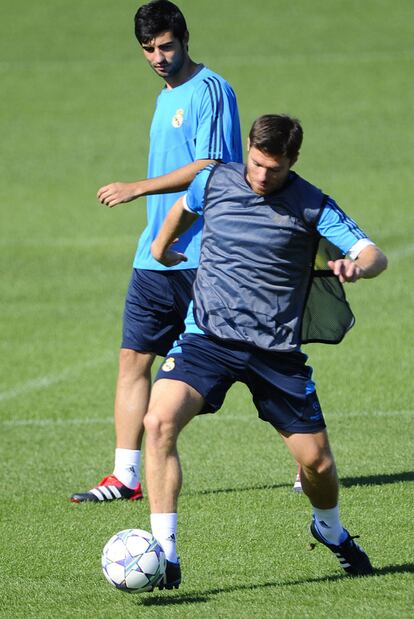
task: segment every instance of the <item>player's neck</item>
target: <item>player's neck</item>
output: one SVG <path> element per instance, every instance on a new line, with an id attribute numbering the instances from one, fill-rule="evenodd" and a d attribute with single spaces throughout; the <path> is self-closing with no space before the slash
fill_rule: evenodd
<path id="1" fill-rule="evenodd" d="M 189 80 L 201 69 L 203 65 L 195 63 L 189 56 L 187 58 L 179 72 L 170 78 L 165 80 L 167 89 L 172 89 L 182 85 Z"/>

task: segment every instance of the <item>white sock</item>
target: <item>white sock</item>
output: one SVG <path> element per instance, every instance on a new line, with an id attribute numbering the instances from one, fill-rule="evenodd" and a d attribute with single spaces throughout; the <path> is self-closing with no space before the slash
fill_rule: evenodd
<path id="1" fill-rule="evenodd" d="M 137 485 L 140 479 L 140 464 L 141 450 L 133 450 L 120 448 L 116 448 L 115 453 L 115 465 L 113 473 L 124 485 L 133 490 Z"/>
<path id="2" fill-rule="evenodd" d="M 339 506 L 329 509 L 321 509 L 314 507 L 313 508 L 315 519 L 315 523 L 319 532 L 325 540 L 332 544 L 339 545 L 345 536 L 344 529 L 340 520 L 339 513 Z"/>
<path id="3" fill-rule="evenodd" d="M 177 520 L 177 513 L 153 513 L 150 515 L 151 529 L 152 533 L 163 549 L 168 561 L 176 563 L 178 559 L 177 557 L 176 542 Z"/>

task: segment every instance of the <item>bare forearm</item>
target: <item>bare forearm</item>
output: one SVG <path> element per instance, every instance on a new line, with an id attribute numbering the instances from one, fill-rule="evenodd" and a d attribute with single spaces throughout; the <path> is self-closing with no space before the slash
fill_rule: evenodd
<path id="1" fill-rule="evenodd" d="M 328 266 L 330 267 L 341 283 L 350 282 L 354 282 L 362 278 L 368 279 L 378 276 L 387 266 L 387 258 L 379 248 L 374 245 L 369 245 L 361 251 L 356 260 L 352 260 L 348 258 L 340 259 L 328 262 Z"/>
<path id="2" fill-rule="evenodd" d="M 213 160 L 201 159 L 193 162 L 162 176 L 143 180 L 136 183 L 139 187 L 140 195 L 150 195 L 160 193 L 172 193 L 184 190 L 188 187 L 198 172 L 209 164 L 212 163 L 217 163 Z"/>
<path id="3" fill-rule="evenodd" d="M 153 178 L 130 182 L 117 182 L 111 183 L 100 188 L 97 193 L 98 200 L 111 208 L 119 204 L 129 202 L 143 196 L 156 194 L 177 192 L 186 189 L 192 181 L 198 172 L 210 163 L 215 163 L 215 160 L 199 159 L 167 174 Z"/>
<path id="4" fill-rule="evenodd" d="M 171 245 L 181 234 L 187 230 L 198 217 L 197 215 L 184 209 L 183 204 L 183 198 L 179 198 L 168 213 L 155 240 L 153 242 L 151 246 L 151 253 L 156 260 L 163 262 L 163 258 Z"/>

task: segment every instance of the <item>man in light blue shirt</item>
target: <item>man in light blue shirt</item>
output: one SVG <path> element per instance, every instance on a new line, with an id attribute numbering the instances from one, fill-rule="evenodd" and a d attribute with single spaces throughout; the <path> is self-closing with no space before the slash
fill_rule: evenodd
<path id="1" fill-rule="evenodd" d="M 184 327 L 184 322 L 191 296 L 191 290 L 199 260 L 201 223 L 197 222 L 176 243 L 176 251 L 186 251 L 188 263 L 177 265 L 173 270 L 167 269 L 151 257 L 150 246 L 169 210 L 200 169 L 213 162 L 242 161 L 240 126 L 236 97 L 230 85 L 220 76 L 190 58 L 188 51 L 189 35 L 184 17 L 178 7 L 167 0 L 155 0 L 137 10 L 135 18 L 135 33 L 148 63 L 165 84 L 158 98 L 150 132 L 148 179 L 130 183 L 112 183 L 101 188 L 97 194 L 100 202 L 111 207 L 147 195 L 147 225 L 139 241 L 133 265 L 133 271 L 126 298 L 115 405 L 116 450 L 114 471 L 89 491 L 71 495 L 72 502 L 94 501 L 101 502 L 122 499 L 136 500 L 142 498 L 140 479 L 140 451 L 143 432 L 143 419 L 148 405 L 151 383 L 151 367 L 156 355 L 165 355 Z"/>
<path id="2" fill-rule="evenodd" d="M 164 87 L 158 97 L 150 133 L 150 147 L 148 171 L 149 178 L 161 176 L 194 162 L 201 162 L 202 167 L 210 160 L 220 160 L 225 162 L 242 159 L 239 122 L 235 96 L 229 84 L 221 77 L 200 64 L 187 82 L 173 88 Z M 153 259 L 150 250 L 151 243 L 155 238 L 171 206 L 182 193 L 174 193 L 150 195 L 147 200 L 147 226 L 140 238 L 134 262 L 134 268 L 164 270 L 165 267 Z M 176 246 L 177 250 L 184 249 L 188 258 L 185 269 L 197 268 L 199 260 L 201 221 L 196 227 L 185 233 Z M 182 269 L 184 265 L 178 265 L 174 268 Z"/>

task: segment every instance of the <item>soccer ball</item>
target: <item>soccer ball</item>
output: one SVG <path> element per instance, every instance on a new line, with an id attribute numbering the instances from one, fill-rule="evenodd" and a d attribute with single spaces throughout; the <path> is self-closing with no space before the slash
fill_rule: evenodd
<path id="1" fill-rule="evenodd" d="M 120 590 L 132 593 L 150 591 L 158 584 L 164 575 L 166 566 L 166 560 L 164 552 L 152 534 L 140 529 L 125 529 L 112 536 L 103 548 L 101 563 L 104 575 L 108 582 Z"/>

